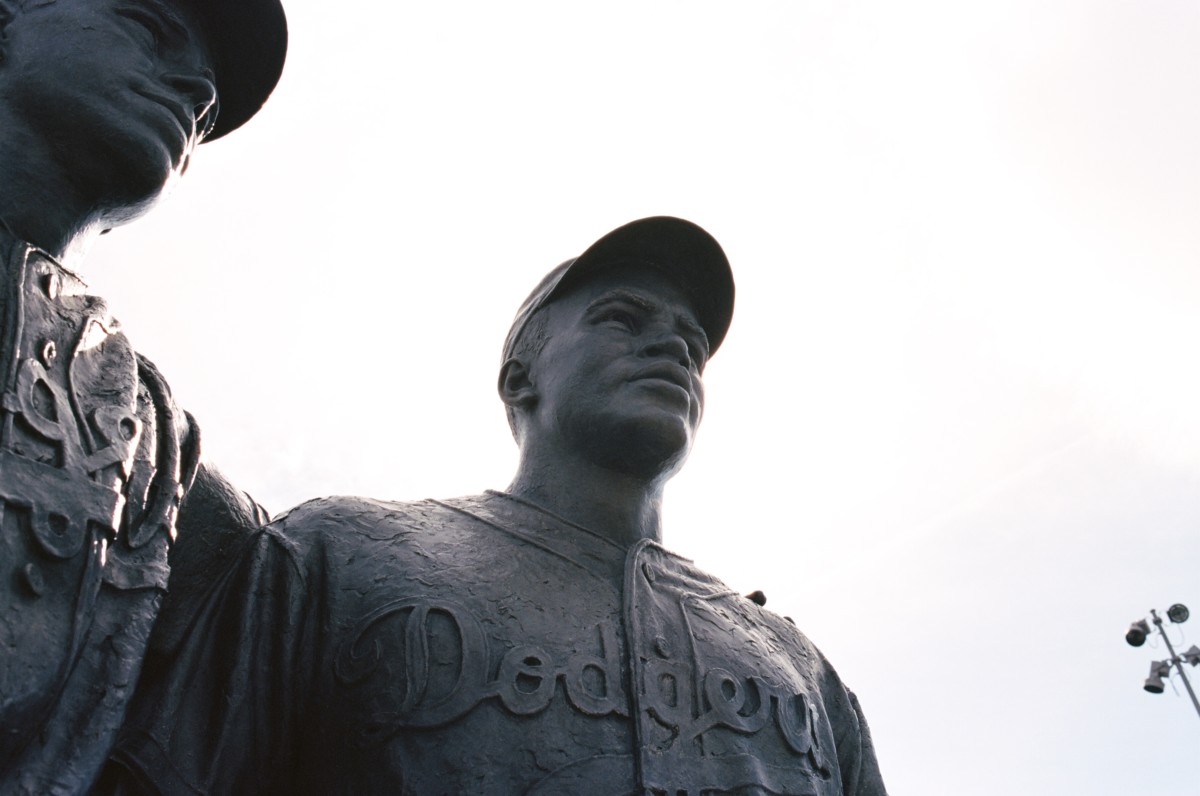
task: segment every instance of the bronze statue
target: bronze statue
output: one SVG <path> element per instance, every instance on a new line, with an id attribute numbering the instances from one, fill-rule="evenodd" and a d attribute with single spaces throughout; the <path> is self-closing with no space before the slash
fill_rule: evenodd
<path id="1" fill-rule="evenodd" d="M 185 168 L 196 144 L 236 129 L 259 109 L 279 77 L 286 46 L 286 25 L 277 0 L 0 0 L 0 370 L 3 376 L 0 431 L 0 650 L 0 793 L 74 793 L 86 790 L 101 769 L 132 693 L 168 576 L 168 553 L 179 507 L 194 480 L 206 495 L 196 503 L 211 512 L 193 525 L 212 528 L 206 544 L 218 546 L 222 526 L 232 532 L 255 522 L 254 507 L 208 470 L 198 476 L 198 432 L 190 417 L 179 410 L 153 364 L 136 354 L 101 299 L 86 295 L 84 283 L 64 263 L 74 264 L 97 233 L 141 215 Z"/>
<path id="2" fill-rule="evenodd" d="M 522 306 L 506 342 L 498 384 L 522 458 L 508 491 L 408 504 L 342 496 L 303 503 L 262 530 L 194 608 L 195 622 L 170 653 L 149 661 L 107 780 L 130 793 L 667 794 L 754 793 L 884 795 L 867 726 L 855 700 L 820 653 L 792 624 L 660 546 L 662 487 L 687 457 L 703 409 L 702 371 L 730 324 L 735 290 L 726 257 L 715 240 L 689 221 L 658 216 L 620 227 L 550 273 Z"/>
<path id="3" fill-rule="evenodd" d="M 709 793 L 884 794 L 869 735 L 856 701 L 815 647 L 788 622 L 660 546 L 662 487 L 687 458 L 703 407 L 701 373 L 731 322 L 734 288 L 725 254 L 707 232 L 679 218 L 646 218 L 613 231 L 547 276 L 522 307 L 504 347 L 499 386 L 522 457 L 508 491 L 406 504 L 334 497 L 302 505 L 274 521 L 199 460 L 199 433 L 151 362 L 137 354 L 105 307 L 70 269 L 96 234 L 144 213 L 184 170 L 196 145 L 238 128 L 260 108 L 282 70 L 287 30 L 276 0 L 0 0 L 0 238 L 3 399 L 0 403 L 0 617 L 0 793 Z"/>

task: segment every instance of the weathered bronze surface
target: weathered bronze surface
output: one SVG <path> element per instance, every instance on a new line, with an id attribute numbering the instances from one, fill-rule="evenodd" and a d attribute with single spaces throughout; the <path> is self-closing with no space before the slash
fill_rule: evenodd
<path id="1" fill-rule="evenodd" d="M 0 269 L 0 569 L 0 793 L 669 793 L 884 794 L 869 734 L 857 703 L 816 648 L 787 621 L 661 546 L 662 487 L 686 460 L 703 411 L 703 369 L 725 336 L 735 293 L 725 254 L 702 228 L 675 218 L 643 219 L 614 231 L 548 274 L 520 309 L 505 345 L 498 385 L 522 458 L 508 490 L 454 499 L 399 503 L 332 497 L 305 504 L 274 520 L 200 461 L 199 433 L 151 362 L 138 355 L 106 308 L 68 267 L 99 232 L 142 214 L 183 171 L 197 143 L 237 128 L 261 106 L 281 70 L 287 32 L 276 0 L 0 0 Z"/>
<path id="2" fill-rule="evenodd" d="M 86 294 L 84 284 L 63 262 L 77 259 L 96 234 L 142 214 L 184 169 L 197 143 L 236 128 L 260 107 L 280 74 L 287 32 L 277 0 L 220 0 L 162 3 L 151 0 L 0 0 L 0 379 L 0 786 L 0 793 L 79 793 L 94 781 L 111 748 L 139 674 L 153 623 L 168 580 L 168 552 L 181 502 L 196 477 L 200 440 L 195 425 L 176 405 L 153 364 L 136 353 L 101 299 Z M 231 530 L 232 509 L 193 525 L 211 526 L 208 561 L 220 561 L 222 529 Z M 220 477 L 210 472 L 200 481 L 210 493 L 221 491 Z"/>
<path id="3" fill-rule="evenodd" d="M 625 226 L 550 273 L 520 310 L 506 344 L 498 387 L 522 455 L 517 474 L 507 491 L 453 499 L 400 503 L 345 497 L 306 502 L 254 535 L 237 562 L 192 610 L 196 622 L 174 647 L 149 662 L 111 773 L 152 792 L 679 794 L 687 793 L 884 794 L 871 741 L 858 704 L 817 649 L 789 622 L 660 546 L 662 487 L 687 457 L 703 409 L 702 371 L 727 330 L 734 286 L 720 246 L 699 227 L 678 219 L 652 217 Z"/>

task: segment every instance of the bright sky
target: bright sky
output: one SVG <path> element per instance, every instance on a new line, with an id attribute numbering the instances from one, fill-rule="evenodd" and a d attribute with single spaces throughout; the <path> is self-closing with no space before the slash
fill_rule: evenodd
<path id="1" fill-rule="evenodd" d="M 651 214 L 675 214 L 702 224 L 726 246 L 739 288 L 733 328 L 707 373 L 708 412 L 692 461 L 668 490 L 666 542 L 744 591 L 760 588 L 824 650 L 864 703 L 892 796 L 1050 796 L 1054 794 L 1193 796 L 1200 792 L 1200 722 L 1181 687 L 1153 697 L 1140 687 L 1161 647 L 1128 648 L 1121 637 L 1131 621 L 1181 600 L 1199 617 L 1171 631 L 1183 648 L 1200 641 L 1200 102 L 1200 6 L 1193 0 L 1113 0 L 682 2 L 341 4 L 288 0 L 292 44 L 282 83 L 263 113 L 231 138 L 203 147 L 177 193 L 149 217 L 100 241 L 83 270 L 203 427 L 207 457 L 273 512 L 314 496 L 347 492 L 402 499 L 469 493 L 507 485 L 516 457 L 493 385 L 503 337 L 515 308 L 545 271 L 620 223 Z"/>

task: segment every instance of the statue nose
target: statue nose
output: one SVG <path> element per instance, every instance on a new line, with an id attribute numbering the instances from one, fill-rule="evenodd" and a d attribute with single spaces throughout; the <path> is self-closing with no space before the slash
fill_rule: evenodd
<path id="1" fill-rule="evenodd" d="M 210 130 L 215 121 L 218 105 L 216 88 L 211 70 L 205 69 L 202 74 L 172 74 L 165 77 L 166 82 L 189 101 L 197 131 L 203 134 Z"/>
<path id="2" fill-rule="evenodd" d="M 647 357 L 661 357 L 668 358 L 684 367 L 688 367 L 691 363 L 687 344 L 680 336 L 671 332 L 664 332 L 646 343 L 642 350 L 642 354 Z"/>

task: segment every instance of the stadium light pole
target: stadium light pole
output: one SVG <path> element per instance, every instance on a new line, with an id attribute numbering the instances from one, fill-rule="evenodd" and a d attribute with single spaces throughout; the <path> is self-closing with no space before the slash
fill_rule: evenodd
<path id="1" fill-rule="evenodd" d="M 1163 621 L 1156 609 L 1151 609 L 1152 620 L 1163 639 L 1170 654 L 1169 660 L 1151 662 L 1150 675 L 1145 682 L 1143 689 L 1151 693 L 1163 693 L 1163 677 L 1169 677 L 1172 664 L 1177 669 L 1194 707 L 1200 717 L 1200 703 L 1183 667 L 1183 663 L 1187 662 L 1193 666 L 1200 665 L 1200 647 L 1194 645 L 1184 652 L 1182 656 L 1176 653 L 1163 627 Z M 1150 633 L 1149 625 L 1144 619 L 1133 622 L 1126 635 L 1126 641 L 1132 646 L 1141 647 Z M 1184 623 L 1189 617 L 1189 610 L 1182 604 L 1176 603 L 1167 610 L 1168 619 L 1173 623 Z"/>

